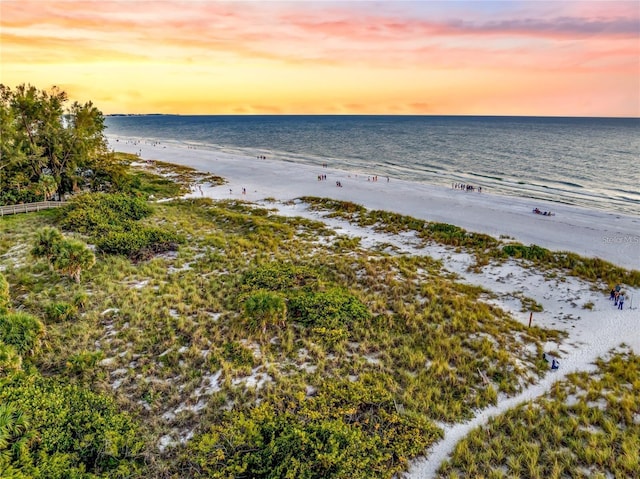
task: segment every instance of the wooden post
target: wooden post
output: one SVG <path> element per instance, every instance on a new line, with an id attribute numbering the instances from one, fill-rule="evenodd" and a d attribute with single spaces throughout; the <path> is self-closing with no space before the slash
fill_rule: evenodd
<path id="1" fill-rule="evenodd" d="M 533 312 L 530 312 L 529 325 L 529 327 L 531 327 Z"/>

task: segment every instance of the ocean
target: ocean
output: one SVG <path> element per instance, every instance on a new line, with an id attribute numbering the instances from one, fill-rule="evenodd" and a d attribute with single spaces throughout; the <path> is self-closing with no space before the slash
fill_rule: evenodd
<path id="1" fill-rule="evenodd" d="M 448 186 L 458 183 L 482 187 L 483 191 L 503 195 L 540 199 L 613 212 L 640 215 L 640 119 L 630 118 L 488 117 L 454 116 L 223 116 L 136 115 L 106 117 L 107 135 L 124 140 L 151 141 L 237 155 L 239 160 L 260 155 L 287 162 L 321 165 L 361 173 Z"/>

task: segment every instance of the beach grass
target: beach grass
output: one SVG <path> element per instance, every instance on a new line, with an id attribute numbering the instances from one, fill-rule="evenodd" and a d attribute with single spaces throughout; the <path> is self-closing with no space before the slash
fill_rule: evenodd
<path id="1" fill-rule="evenodd" d="M 640 448 L 640 357 L 623 349 L 607 359 L 598 359 L 596 373 L 579 372 L 569 375 L 566 379 L 555 384 L 547 396 L 531 401 L 490 420 L 487 425 L 473 431 L 457 445 L 452 456 L 440 469 L 438 477 L 521 477 L 544 478 L 579 477 L 635 477 L 640 467 L 638 452 Z"/>
<path id="2" fill-rule="evenodd" d="M 323 464 L 364 477 L 391 477 L 442 436 L 437 422 L 456 422 L 471 418 L 476 410 L 496 403 L 498 394 L 513 395 L 548 372 L 540 358 L 544 341 L 561 341 L 562 333 L 537 327 L 527 328 L 481 299 L 484 290 L 457 282 L 442 270 L 442 263 L 425 256 L 408 256 L 361 245 L 359 239 L 343 236 L 317 221 L 279 216 L 272 210 L 244 202 L 192 199 L 156 203 L 148 215 L 135 221 L 140 227 L 178 233 L 184 240 L 176 248 L 141 259 L 98 252 L 96 266 L 83 273 L 81 283 L 71 282 L 29 256 L 31 240 L 41 226 L 78 225 L 64 221 L 66 212 L 23 215 L 0 221 L 2 259 L 14 306 L 44 320 L 46 333 L 41 350 L 25 362 L 44 375 L 60 378 L 114 398 L 120 407 L 140 423 L 149 472 L 191 470 L 194 477 L 225 476 L 241 468 L 251 471 L 273 466 L 268 458 L 281 446 L 277 438 L 310 437 L 309 442 L 283 442 L 293 453 L 281 457 L 281 467 L 307 474 L 295 465 L 308 458 L 309 467 L 321 475 Z M 374 222 L 386 231 L 415 230 L 418 220 L 379 214 Z M 485 237 L 473 237 L 458 246 L 488 249 Z M 438 227 L 431 233 L 459 238 L 460 230 Z M 64 233 L 98 244 L 91 231 Z M 343 446 L 322 452 L 326 437 Z M 221 444 L 233 444 L 221 457 Z M 107 228 L 121 228 L 113 221 Z"/>
<path id="3" fill-rule="evenodd" d="M 376 210 L 369 210 L 352 202 L 346 202 L 332 199 L 313 197 L 299 198 L 317 211 L 327 211 L 327 217 L 339 217 L 361 226 L 372 226 L 377 230 L 396 234 L 400 232 L 413 232 L 425 242 L 432 242 L 454 247 L 461 247 L 475 255 L 476 266 L 484 266 L 493 261 L 500 261 L 511 257 L 526 266 L 545 271 L 555 271 L 599 284 L 607 291 L 617 284 L 625 284 L 632 287 L 640 287 L 640 271 L 624 269 L 599 258 L 586 258 L 572 252 L 550 250 L 536 245 L 525 245 L 503 238 L 497 239 L 485 234 L 469 232 L 462 228 L 454 225 L 423 220 L 400 214 Z"/>

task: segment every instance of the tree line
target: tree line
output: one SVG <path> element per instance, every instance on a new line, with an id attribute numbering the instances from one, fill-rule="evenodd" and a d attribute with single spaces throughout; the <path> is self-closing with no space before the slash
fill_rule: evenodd
<path id="1" fill-rule="evenodd" d="M 68 105 L 68 94 L 55 86 L 48 90 L 41 90 L 31 85 L 22 84 L 13 89 L 0 83 L 0 189 L 0 204 L 12 204 L 63 198 L 65 194 L 84 188 L 95 190 L 105 189 L 105 185 L 112 181 L 114 174 L 113 156 L 109 154 L 104 134 L 105 128 L 103 113 L 90 102 L 80 103 L 76 101 Z"/>

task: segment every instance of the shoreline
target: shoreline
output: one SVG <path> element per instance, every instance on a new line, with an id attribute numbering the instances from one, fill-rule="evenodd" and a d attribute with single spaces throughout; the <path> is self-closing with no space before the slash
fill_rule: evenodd
<path id="1" fill-rule="evenodd" d="M 205 196 L 217 199 L 240 199 L 254 202 L 270 198 L 284 202 L 303 196 L 318 196 L 357 203 L 369 209 L 385 210 L 426 220 L 453 224 L 472 232 L 485 233 L 495 237 L 505 236 L 526 244 L 533 244 L 557 251 L 570 251 L 583 256 L 600 258 L 624 268 L 640 270 L 640 217 L 594 210 L 553 202 L 497 195 L 484 191 L 480 193 L 379 176 L 377 181 L 371 181 L 376 173 L 373 169 L 368 176 L 328 167 L 296 164 L 275 159 L 260 159 L 158 143 L 117 141 L 108 136 L 110 149 L 136 154 L 145 160 L 157 160 L 187 166 L 225 178 L 227 184 L 215 187 L 203 187 L 192 192 L 193 197 Z M 553 212 L 554 216 L 535 215 L 532 208 Z M 318 180 L 318 175 L 326 175 L 327 180 Z"/>

